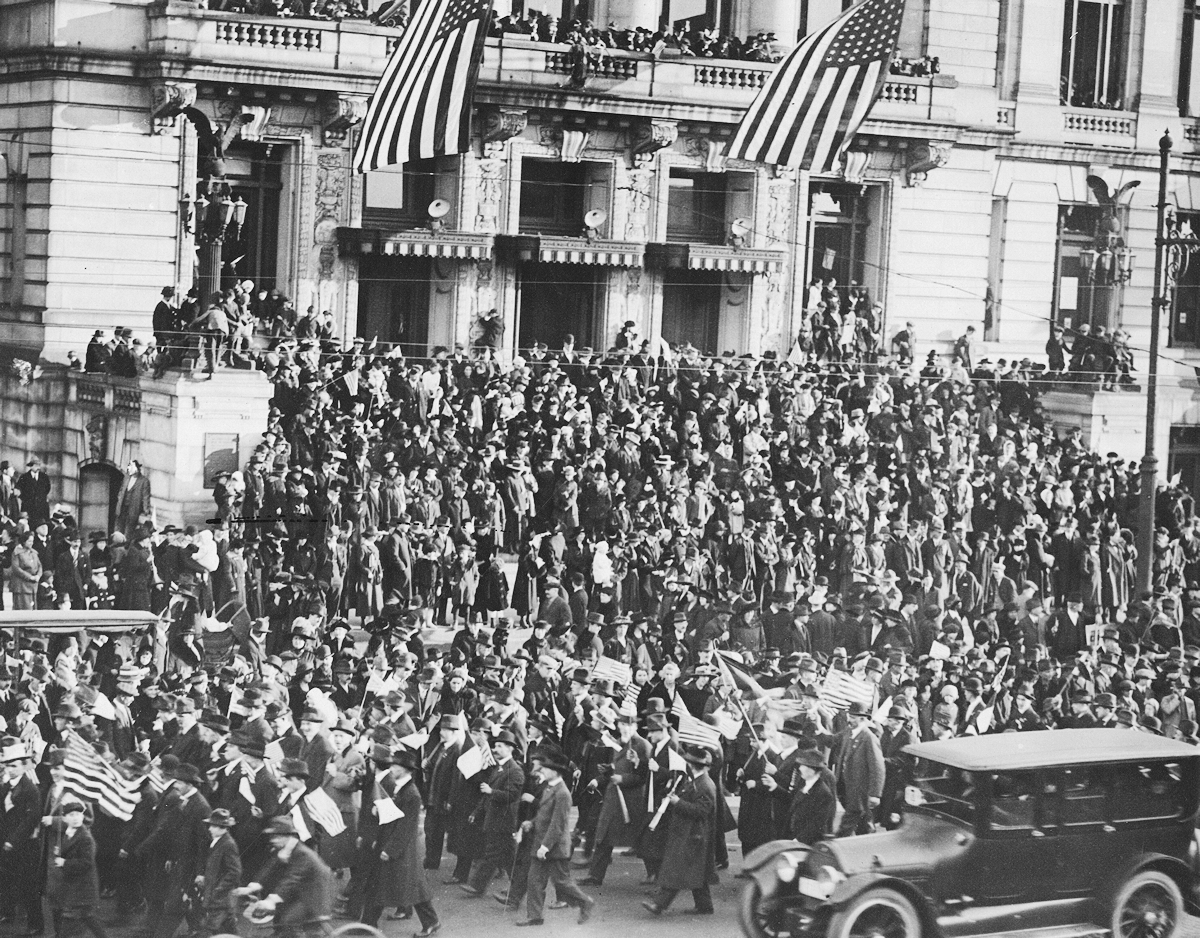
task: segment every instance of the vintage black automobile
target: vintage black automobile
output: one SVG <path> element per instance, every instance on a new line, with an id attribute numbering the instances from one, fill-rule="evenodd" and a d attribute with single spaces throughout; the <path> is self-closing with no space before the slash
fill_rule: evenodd
<path id="1" fill-rule="evenodd" d="M 743 894 L 739 920 L 749 938 L 952 938 L 1000 934 L 1030 938 L 1078 938 L 1110 931 L 1114 938 L 1174 938 L 1185 912 L 1197 910 L 1200 857 L 1196 827 L 1200 778 L 1200 749 L 1137 731 L 1090 729 L 991 735 L 917 744 L 907 750 L 920 759 L 901 825 L 893 831 L 807 844 L 777 840 L 750 853 L 743 867 L 749 878 Z"/>

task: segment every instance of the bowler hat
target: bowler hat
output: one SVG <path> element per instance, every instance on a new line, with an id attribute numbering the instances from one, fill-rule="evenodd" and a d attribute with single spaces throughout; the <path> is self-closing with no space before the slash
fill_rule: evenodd
<path id="1" fill-rule="evenodd" d="M 285 758 L 280 764 L 279 769 L 279 774 L 285 778 L 302 778 L 307 779 L 309 776 L 309 771 L 307 763 L 302 760 L 298 759 Z"/>
<path id="2" fill-rule="evenodd" d="M 198 788 L 203 784 L 203 780 L 198 769 L 194 765 L 187 763 L 181 763 L 174 771 L 172 776 L 175 780 L 193 785 Z"/>
<path id="3" fill-rule="evenodd" d="M 269 822 L 264 831 L 267 836 L 297 836 L 297 832 L 292 822 L 288 816 L 274 818 Z"/>
<path id="4" fill-rule="evenodd" d="M 852 701 L 847 710 L 848 716 L 867 717 L 871 717 L 871 712 L 867 704 L 859 701 Z"/>
<path id="5" fill-rule="evenodd" d="M 692 764 L 707 767 L 712 765 L 713 758 L 712 752 L 705 748 L 696 746 L 690 746 L 683 750 L 683 758 L 688 762 Z"/>

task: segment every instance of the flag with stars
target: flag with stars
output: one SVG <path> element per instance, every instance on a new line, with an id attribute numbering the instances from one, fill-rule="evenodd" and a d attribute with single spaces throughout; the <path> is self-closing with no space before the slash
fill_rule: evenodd
<path id="1" fill-rule="evenodd" d="M 391 165 L 465 151 L 469 145 L 471 106 L 493 0 L 422 0 L 410 19 L 369 103 L 354 156 L 355 170 L 365 172 Z"/>
<path id="2" fill-rule="evenodd" d="M 729 152 L 730 157 L 826 173 L 832 171 L 866 118 L 887 79 L 900 30 L 905 0 L 863 0 L 825 27 L 809 35 L 777 66 L 748 110 L 737 130 Z"/>

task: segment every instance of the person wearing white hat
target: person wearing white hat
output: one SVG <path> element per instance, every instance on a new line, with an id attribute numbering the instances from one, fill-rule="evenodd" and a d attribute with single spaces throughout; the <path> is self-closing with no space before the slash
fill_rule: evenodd
<path id="1" fill-rule="evenodd" d="M 0 866 L 0 915 L 13 916 L 21 908 L 25 910 L 26 934 L 40 934 L 44 928 L 42 905 L 42 889 L 38 882 L 40 839 L 34 835 L 39 831 L 42 816 L 40 790 L 32 771 L 32 758 L 26 746 L 18 738 L 7 736 L 0 740 L 0 780 L 7 790 L 4 799 L 5 810 L 0 815 L 0 850 L 4 854 Z"/>

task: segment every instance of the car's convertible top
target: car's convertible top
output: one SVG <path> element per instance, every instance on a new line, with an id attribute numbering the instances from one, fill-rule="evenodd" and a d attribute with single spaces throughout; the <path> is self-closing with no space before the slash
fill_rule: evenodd
<path id="1" fill-rule="evenodd" d="M 1086 763 L 1107 763 L 1145 759 L 1200 757 L 1200 748 L 1139 731 L 1097 728 L 1087 729 L 1052 730 L 964 737 L 912 744 L 904 749 L 906 753 L 966 771 L 1007 771 Z"/>

